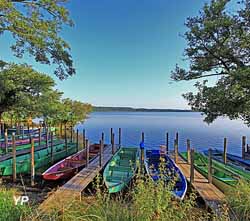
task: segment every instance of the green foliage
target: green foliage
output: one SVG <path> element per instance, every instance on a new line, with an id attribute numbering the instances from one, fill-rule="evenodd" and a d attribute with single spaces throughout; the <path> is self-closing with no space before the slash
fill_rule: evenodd
<path id="1" fill-rule="evenodd" d="M 59 122 L 62 122 L 66 124 L 69 123 L 70 125 L 74 125 L 77 123 L 81 122 L 85 119 L 86 119 L 88 113 L 91 112 L 92 108 L 92 106 L 91 105 L 87 103 L 83 103 L 79 101 L 75 101 L 68 98 L 67 99 L 63 99 L 62 102 L 61 107 L 59 112 L 58 110 L 57 118 Z"/>
<path id="2" fill-rule="evenodd" d="M 250 194 L 249 196 L 250 190 L 250 186 L 249 182 L 241 180 L 235 188 L 231 188 L 227 195 L 227 201 L 230 208 L 231 208 L 232 220 L 250 220 Z"/>
<path id="3" fill-rule="evenodd" d="M 91 110 L 91 105 L 80 102 L 67 99 L 62 100 L 61 98 L 63 93 L 54 89 L 55 83 L 53 79 L 49 76 L 38 72 L 26 65 L 22 65 L 10 64 L 1 69 L 0 74 L 0 116 L 5 120 L 18 122 L 27 121 L 27 117 L 39 117 L 44 119 L 47 124 L 56 124 L 62 122 L 66 123 L 69 122 L 73 125 L 78 122 L 83 121 Z"/>
<path id="4" fill-rule="evenodd" d="M 250 88 L 250 14 L 250 0 L 245 0 L 239 1 L 240 7 L 239 11 L 234 13 L 227 10 L 227 6 L 230 0 L 211 0 L 211 4 L 206 4 L 198 16 L 187 19 L 186 25 L 188 30 L 185 34 L 188 46 L 185 50 L 185 55 L 190 62 L 189 70 L 185 70 L 177 65 L 175 70 L 172 73 L 172 79 L 177 81 L 184 80 L 190 80 L 203 78 L 207 79 L 194 85 L 198 89 L 197 93 L 190 92 L 184 95 L 193 109 L 205 113 L 207 122 L 211 122 L 219 116 L 227 116 L 231 119 L 241 118 L 250 126 L 250 100 L 249 96 Z M 207 84 L 209 76 L 217 79 L 216 83 L 212 86 Z"/>
<path id="5" fill-rule="evenodd" d="M 0 75 L 0 89 L 1 87 L 0 96 L 0 115 L 5 112 L 11 111 L 21 116 L 26 114 L 32 116 L 35 112 L 36 114 L 39 107 L 40 101 L 47 92 L 53 92 L 53 87 L 55 84 L 52 78 L 44 74 L 39 73 L 34 70 L 29 66 L 25 65 L 17 65 L 13 64 L 1 70 Z"/>
<path id="6" fill-rule="evenodd" d="M 8 190 L 0 187 L 0 220 L 11 221 L 20 220 L 20 218 L 22 215 L 27 213 L 30 212 L 28 207 L 24 205 L 20 205 L 20 204 L 15 205 L 13 196 L 14 197 L 15 195 L 17 198 L 18 193 L 14 190 Z"/>
<path id="7" fill-rule="evenodd" d="M 68 44 L 60 37 L 58 35 L 64 25 L 72 26 L 73 22 L 69 18 L 68 10 L 63 6 L 68 0 L 39 0 L 35 1 L 27 0 L 0 0 L 0 35 L 10 31 L 15 41 L 11 48 L 15 56 L 22 58 L 25 52 L 27 52 L 34 57 L 36 61 L 45 64 L 53 64 L 58 65 L 54 73 L 61 79 L 62 79 L 75 73 L 71 56 L 69 52 L 70 48 Z"/>

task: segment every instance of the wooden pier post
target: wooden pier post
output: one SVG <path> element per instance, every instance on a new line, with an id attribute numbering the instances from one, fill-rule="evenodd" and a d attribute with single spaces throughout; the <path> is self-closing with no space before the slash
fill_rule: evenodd
<path id="1" fill-rule="evenodd" d="M 178 163 L 178 144 L 176 139 L 174 142 L 174 147 L 175 159 L 175 163 Z"/>
<path id="2" fill-rule="evenodd" d="M 86 139 L 86 163 L 85 167 L 87 168 L 89 164 L 89 141 L 90 140 Z"/>
<path id="3" fill-rule="evenodd" d="M 104 132 L 102 132 L 102 137 L 101 138 L 103 142 L 104 145 L 104 135 L 105 137 Z"/>
<path id="4" fill-rule="evenodd" d="M 35 164 L 34 149 L 34 140 L 32 137 L 31 142 L 31 186 L 33 187 L 35 184 Z"/>
<path id="5" fill-rule="evenodd" d="M 113 131 L 113 128 L 111 128 L 110 131 L 110 143 L 112 144 Z"/>
<path id="6" fill-rule="evenodd" d="M 166 136 L 166 152 L 168 155 L 169 149 L 169 133 L 167 131 Z"/>
<path id="7" fill-rule="evenodd" d="M 50 133 L 51 135 L 50 139 L 51 138 L 50 142 L 51 152 L 51 162 L 52 164 L 54 160 L 53 159 L 53 132 Z"/>
<path id="8" fill-rule="evenodd" d="M 22 125 L 22 139 L 24 139 L 24 125 Z"/>
<path id="9" fill-rule="evenodd" d="M 67 137 L 67 133 L 66 129 L 67 131 L 66 125 L 65 123 L 65 127 L 64 134 L 65 143 L 66 155 L 68 152 L 68 145 Z"/>
<path id="10" fill-rule="evenodd" d="M 121 135 L 122 131 L 121 133 L 121 128 L 119 128 L 119 134 L 118 132 L 119 136 L 119 143 L 118 141 L 119 145 L 119 149 L 121 146 Z"/>
<path id="11" fill-rule="evenodd" d="M 83 129 L 83 139 L 82 137 L 83 141 L 82 145 L 83 143 L 83 148 L 81 149 L 85 149 L 86 145 L 86 136 L 85 132 L 86 134 L 85 129 Z"/>
<path id="12" fill-rule="evenodd" d="M 211 183 L 212 183 L 212 150 L 213 149 L 209 148 L 208 153 L 208 182 Z"/>
<path id="13" fill-rule="evenodd" d="M 224 138 L 224 146 L 223 159 L 224 164 L 228 163 L 227 162 L 227 138 Z"/>
<path id="14" fill-rule="evenodd" d="M 60 138 L 64 137 L 63 136 L 63 126 L 61 122 L 60 124 Z"/>
<path id="15" fill-rule="evenodd" d="M 77 153 L 79 150 L 79 130 L 77 128 L 76 137 L 76 143 Z"/>
<path id="16" fill-rule="evenodd" d="M 176 139 L 177 146 L 179 146 L 179 136 L 178 132 L 176 132 L 176 136 L 175 141 Z"/>
<path id="17" fill-rule="evenodd" d="M 49 140 L 48 128 L 46 126 L 45 130 L 46 140 L 46 148 L 48 148 L 48 138 Z"/>
<path id="18" fill-rule="evenodd" d="M 191 162 L 190 152 L 191 150 L 190 140 L 188 138 L 187 140 L 187 163 L 190 164 Z"/>
<path id="19" fill-rule="evenodd" d="M 111 141 L 112 139 L 112 145 L 111 143 L 112 147 L 112 154 L 116 153 L 115 152 L 115 135 L 113 132 L 112 137 Z"/>
<path id="20" fill-rule="evenodd" d="M 194 150 L 192 147 L 190 154 L 191 159 L 190 170 L 190 183 L 192 184 L 194 181 Z"/>
<path id="21" fill-rule="evenodd" d="M 99 156 L 100 154 L 99 159 L 99 166 L 101 167 L 103 163 L 103 141 L 101 138 L 100 143 L 100 151 L 99 149 L 100 153 Z"/>
<path id="22" fill-rule="evenodd" d="M 70 141 L 72 144 L 73 140 L 73 128 L 71 124 L 70 129 Z"/>
<path id="23" fill-rule="evenodd" d="M 16 173 L 16 144 L 15 137 L 15 133 L 12 133 L 12 170 L 13 178 L 13 182 L 16 182 L 16 176 L 17 178 Z"/>
<path id="24" fill-rule="evenodd" d="M 242 136 L 242 159 L 245 159 L 245 155 L 246 143 L 246 136 Z"/>
<path id="25" fill-rule="evenodd" d="M 5 152 L 7 155 L 8 151 L 8 136 L 7 132 L 4 133 L 5 147 Z"/>
<path id="26" fill-rule="evenodd" d="M 38 128 L 39 136 L 39 147 L 41 147 L 41 127 Z"/>
<path id="27" fill-rule="evenodd" d="M 143 142 L 144 144 L 145 140 L 145 136 L 144 132 L 142 132 L 141 137 L 141 142 Z"/>

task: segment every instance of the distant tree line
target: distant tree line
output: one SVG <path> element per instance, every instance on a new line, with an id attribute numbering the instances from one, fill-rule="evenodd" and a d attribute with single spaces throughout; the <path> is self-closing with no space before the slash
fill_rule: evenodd
<path id="1" fill-rule="evenodd" d="M 73 125 L 84 120 L 89 112 L 91 112 L 92 108 L 90 104 L 72 100 L 68 98 L 64 99 L 62 97 L 63 93 L 54 89 L 55 83 L 51 77 L 45 74 L 35 71 L 32 67 L 25 64 L 20 65 L 14 64 L 8 64 L 4 63 L 0 68 L 0 122 L 4 122 L 10 124 L 26 122 L 28 118 L 42 118 L 45 124 L 55 125 L 60 123 Z"/>
<path id="2" fill-rule="evenodd" d="M 192 112 L 192 110 L 176 109 L 156 109 L 140 108 L 122 107 L 109 107 L 93 106 L 93 111 L 96 112 L 109 112 L 113 111 L 126 112 Z"/>

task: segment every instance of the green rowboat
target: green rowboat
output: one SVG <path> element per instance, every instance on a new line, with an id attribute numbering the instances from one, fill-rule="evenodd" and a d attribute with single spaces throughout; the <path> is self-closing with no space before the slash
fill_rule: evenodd
<path id="1" fill-rule="evenodd" d="M 42 149 L 38 151 L 35 151 L 34 156 L 35 154 L 35 169 L 38 169 L 44 167 L 48 167 L 52 164 L 70 155 L 75 153 L 77 150 L 76 144 L 74 143 L 69 143 L 66 151 L 65 144 L 61 144 L 55 145 L 53 147 L 53 161 L 52 163 L 51 154 L 51 148 L 49 147 L 45 149 Z M 29 153 L 27 154 L 21 155 L 16 157 L 16 170 L 17 174 L 21 173 L 25 174 L 29 174 L 31 170 L 31 154 Z M 13 175 L 12 174 L 12 162 L 13 162 L 12 158 L 0 162 L 0 175 L 5 176 Z"/>
<path id="2" fill-rule="evenodd" d="M 138 148 L 121 147 L 117 152 L 112 158 L 105 168 L 104 173 L 103 175 L 105 184 L 108 189 L 109 193 L 116 193 L 120 191 L 127 186 L 131 180 L 134 176 L 137 169 L 137 161 L 139 154 Z"/>
<path id="3" fill-rule="evenodd" d="M 213 160 L 212 163 L 212 180 L 213 184 L 217 186 L 221 191 L 225 192 L 229 189 L 237 184 L 240 178 L 241 179 L 250 180 L 250 174 L 238 168 L 233 167 L 229 165 L 226 165 L 217 161 Z M 195 167 L 203 176 L 208 177 L 208 158 L 204 155 L 200 153 L 195 152 L 194 155 L 194 165 Z M 187 159 L 187 152 L 185 152 L 181 153 L 181 155 L 186 161 Z"/>

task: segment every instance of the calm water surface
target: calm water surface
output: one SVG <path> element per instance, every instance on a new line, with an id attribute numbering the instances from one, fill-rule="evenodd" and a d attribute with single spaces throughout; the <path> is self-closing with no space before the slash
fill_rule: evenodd
<path id="1" fill-rule="evenodd" d="M 208 147 L 223 149 L 223 138 L 228 137 L 228 151 L 235 154 L 240 155 L 241 153 L 241 137 L 244 136 L 250 135 L 250 129 L 244 125 L 242 121 L 234 121 L 224 118 L 220 118 L 213 123 L 209 125 L 203 122 L 203 116 L 199 113 L 181 112 L 168 112 L 164 113 L 160 112 L 96 112 L 91 114 L 84 124 L 77 125 L 77 128 L 81 131 L 85 128 L 87 137 L 92 142 L 98 142 L 103 131 L 105 135 L 106 142 L 110 142 L 110 128 L 113 127 L 116 134 L 116 140 L 118 140 L 118 128 L 122 127 L 122 144 L 126 146 L 139 146 L 142 131 L 145 131 L 145 144 L 147 148 L 156 148 L 165 143 L 165 136 L 166 132 L 169 132 L 170 140 L 170 148 L 173 149 L 173 142 L 176 132 L 179 132 L 179 142 L 180 150 L 185 150 L 186 146 L 186 139 L 191 139 L 191 146 L 200 151 L 210 148 Z M 250 144 L 250 139 L 246 141 Z"/>

